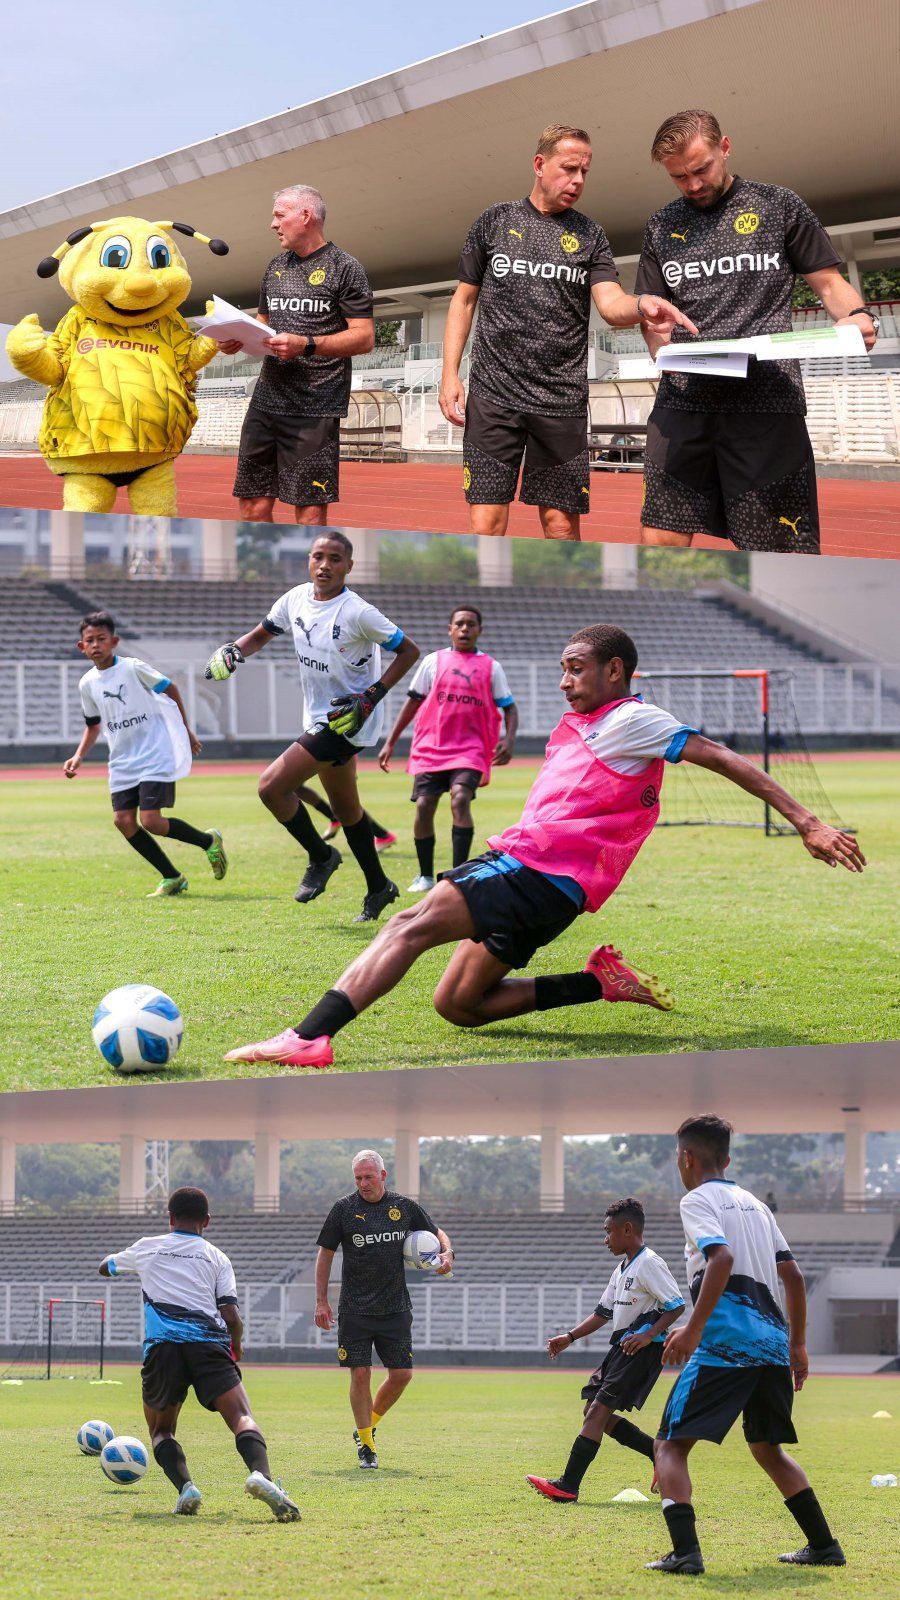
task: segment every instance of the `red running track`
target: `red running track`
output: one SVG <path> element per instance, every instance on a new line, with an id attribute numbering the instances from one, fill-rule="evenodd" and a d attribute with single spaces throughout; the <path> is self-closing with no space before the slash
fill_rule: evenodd
<path id="1" fill-rule="evenodd" d="M 468 515 L 461 488 L 461 468 L 454 464 L 411 464 L 342 463 L 342 498 L 331 513 L 333 526 L 450 533 L 468 533 Z M 818 481 L 824 555 L 900 559 L 900 482 L 825 478 Z M 592 512 L 581 522 L 584 539 L 619 543 L 636 542 L 642 486 L 639 474 L 593 474 L 592 479 Z M 181 457 L 176 464 L 180 516 L 228 520 L 237 514 L 231 491 L 235 458 L 197 455 Z M 0 458 L 0 503 L 43 509 L 61 508 L 61 484 L 37 456 Z M 509 534 L 522 537 L 539 537 L 536 509 L 516 504 L 511 509 Z M 703 537 L 697 544 L 710 549 L 732 549 L 729 541 Z M 290 508 L 278 505 L 275 517 L 280 522 L 292 522 Z M 129 508 L 125 491 L 119 491 L 115 509 L 126 514 Z"/>

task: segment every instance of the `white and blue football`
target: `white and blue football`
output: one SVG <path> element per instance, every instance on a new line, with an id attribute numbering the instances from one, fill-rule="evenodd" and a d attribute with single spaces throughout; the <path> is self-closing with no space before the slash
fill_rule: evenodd
<path id="1" fill-rule="evenodd" d="M 104 1446 L 115 1437 L 113 1428 L 107 1423 L 101 1420 L 90 1420 L 83 1424 L 78 1430 L 76 1437 L 79 1448 L 85 1455 L 92 1456 L 100 1455 Z"/>
<path id="2" fill-rule="evenodd" d="M 129 1436 L 118 1436 L 103 1446 L 100 1456 L 100 1461 L 103 1471 L 110 1480 L 118 1484 L 127 1485 L 139 1481 L 146 1473 L 149 1463 L 149 1455 L 147 1447 L 137 1438 Z"/>
<path id="3" fill-rule="evenodd" d="M 434 1233 L 428 1230 L 416 1230 L 407 1235 L 403 1245 L 403 1253 L 406 1265 L 418 1270 L 431 1271 L 438 1265 L 441 1251 L 440 1242 Z"/>
<path id="4" fill-rule="evenodd" d="M 179 1008 L 172 999 L 160 990 L 148 985 L 130 984 L 113 989 L 101 1000 L 94 1013 L 92 1025 L 93 1040 L 103 1058 L 110 1066 L 124 1073 L 151 1071 L 166 1065 L 177 1054 L 183 1035 L 183 1020 Z"/>

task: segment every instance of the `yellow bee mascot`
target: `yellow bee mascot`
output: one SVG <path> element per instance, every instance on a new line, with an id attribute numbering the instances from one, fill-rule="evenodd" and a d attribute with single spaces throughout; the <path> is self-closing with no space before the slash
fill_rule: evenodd
<path id="1" fill-rule="evenodd" d="M 173 461 L 184 448 L 198 415 L 194 396 L 197 374 L 217 353 L 215 341 L 194 333 L 177 310 L 192 288 L 187 265 L 169 230 L 195 237 L 218 255 L 227 254 L 228 246 L 184 224 L 119 217 L 78 229 L 36 269 L 42 279 L 59 272 L 60 283 L 74 304 L 49 337 L 34 313 L 25 317 L 10 331 L 5 348 L 18 372 L 49 387 L 37 443 L 51 471 L 64 479 L 63 508 L 83 512 L 111 512 L 118 487 L 127 487 L 131 509 L 137 514 L 176 515 L 177 507 Z"/>

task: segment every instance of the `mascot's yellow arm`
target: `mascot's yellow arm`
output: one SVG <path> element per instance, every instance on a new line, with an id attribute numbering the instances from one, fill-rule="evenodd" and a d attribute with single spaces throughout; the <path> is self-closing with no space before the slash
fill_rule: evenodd
<path id="1" fill-rule="evenodd" d="M 25 376 L 49 387 L 55 387 L 63 378 L 64 368 L 59 356 L 42 328 L 37 314 L 29 314 L 10 330 L 6 342 L 6 351 L 12 365 Z"/>

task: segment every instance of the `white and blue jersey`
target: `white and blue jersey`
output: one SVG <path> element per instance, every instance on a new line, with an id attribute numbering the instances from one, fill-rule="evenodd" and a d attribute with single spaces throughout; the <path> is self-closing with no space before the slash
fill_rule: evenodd
<path id="1" fill-rule="evenodd" d="M 715 1245 L 726 1245 L 733 1257 L 731 1273 L 722 1295 L 705 1326 L 701 1341 L 689 1365 L 728 1367 L 789 1366 L 788 1327 L 781 1308 L 777 1264 L 794 1258 L 769 1208 L 749 1192 L 728 1179 L 707 1179 L 680 1200 L 680 1210 L 686 1238 L 687 1275 L 692 1299 L 696 1303 L 706 1265 L 708 1251 Z"/>
<path id="2" fill-rule="evenodd" d="M 673 1276 L 664 1260 L 647 1246 L 643 1246 L 634 1256 L 621 1262 L 614 1270 L 595 1310 L 595 1314 L 612 1320 L 612 1343 L 616 1344 L 629 1335 L 642 1332 L 655 1324 L 664 1313 L 683 1307 L 684 1301 Z M 664 1343 L 665 1333 L 660 1333 L 654 1337 L 654 1343 Z"/>
<path id="3" fill-rule="evenodd" d="M 151 665 L 137 658 L 115 656 L 111 665 L 102 670 L 93 665 L 80 679 L 79 690 L 84 717 L 89 726 L 100 724 L 109 748 L 109 788 L 114 793 L 151 781 L 172 782 L 187 775 L 191 767 L 191 747 L 181 714 L 173 701 L 163 693 L 170 686 L 170 679 Z"/>
<path id="4" fill-rule="evenodd" d="M 304 699 L 304 733 L 327 729 L 333 699 L 346 694 L 362 693 L 380 678 L 382 670 L 381 649 L 396 653 L 404 639 L 404 632 L 361 596 L 346 587 L 331 600 L 316 600 L 312 582 L 296 586 L 277 599 L 261 625 L 274 636 L 291 631 L 298 663 Z M 381 702 L 349 741 L 361 748 L 378 743 L 383 731 L 385 705 Z"/>
<path id="5" fill-rule="evenodd" d="M 133 1273 L 138 1275 L 143 1293 L 145 1329 L 144 1353 L 157 1342 L 216 1342 L 230 1347 L 231 1337 L 220 1311 L 221 1305 L 238 1305 L 234 1270 L 228 1257 L 199 1234 L 174 1230 L 162 1235 L 141 1238 L 128 1249 L 105 1258 L 111 1277 Z"/>

